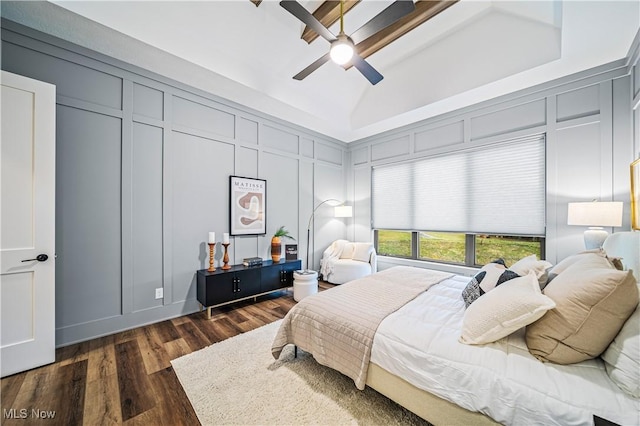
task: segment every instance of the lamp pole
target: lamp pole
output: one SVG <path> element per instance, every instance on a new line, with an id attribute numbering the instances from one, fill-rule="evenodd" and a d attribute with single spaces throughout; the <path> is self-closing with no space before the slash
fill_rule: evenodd
<path id="1" fill-rule="evenodd" d="M 326 203 L 333 201 L 333 202 L 337 202 L 336 206 L 343 204 L 345 203 L 341 201 L 336 199 L 328 199 L 323 201 L 315 207 L 310 216 L 308 224 L 307 233 L 307 249 L 305 270 L 304 272 L 310 271 L 309 266 L 309 255 L 310 239 L 311 223 L 314 217 L 315 213 L 318 209 L 320 207 Z"/>

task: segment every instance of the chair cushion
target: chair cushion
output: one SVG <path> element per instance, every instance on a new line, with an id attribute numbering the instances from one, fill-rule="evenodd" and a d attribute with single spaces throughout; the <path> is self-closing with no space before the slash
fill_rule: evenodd
<path id="1" fill-rule="evenodd" d="M 369 262 L 371 254 L 373 251 L 373 244 L 364 242 L 356 242 L 354 251 L 352 257 L 353 260 L 365 262 Z"/>
<path id="2" fill-rule="evenodd" d="M 349 242 L 344 244 L 344 246 L 340 255 L 340 259 L 352 259 L 353 257 L 356 246 L 355 243 Z"/>
<path id="3" fill-rule="evenodd" d="M 366 276 L 371 274 L 371 266 L 369 263 L 348 259 L 340 259 L 334 263 L 332 270 L 324 279 L 333 284 L 342 284 L 352 280 Z"/>

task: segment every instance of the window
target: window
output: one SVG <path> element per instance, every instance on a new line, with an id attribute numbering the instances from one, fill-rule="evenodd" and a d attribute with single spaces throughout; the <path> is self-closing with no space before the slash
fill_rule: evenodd
<path id="1" fill-rule="evenodd" d="M 527 255 L 535 254 L 542 259 L 544 255 L 545 211 L 545 167 L 544 134 L 450 152 L 409 162 L 378 166 L 372 169 L 372 220 L 378 252 L 384 255 L 467 265 L 481 265 L 500 257 L 505 258 L 508 265 Z"/>
<path id="2" fill-rule="evenodd" d="M 419 244 L 419 259 L 438 261 L 461 264 L 465 264 L 465 243 L 466 235 L 458 233 L 432 232 L 423 232 L 418 232 Z"/>
<path id="3" fill-rule="evenodd" d="M 475 235 L 475 265 L 483 265 L 497 258 L 503 258 L 507 265 L 511 265 L 524 257 L 534 254 L 539 258 L 544 258 L 543 244 L 544 239 L 540 237 L 525 237 L 511 236 L 489 235 Z"/>
<path id="4" fill-rule="evenodd" d="M 412 258 L 412 233 L 404 231 L 381 230 L 376 233 L 376 252 L 381 255 L 397 257 Z"/>
<path id="5" fill-rule="evenodd" d="M 499 258 L 504 259 L 506 264 L 510 266 L 520 259 L 534 253 L 538 258 L 544 258 L 544 237 L 498 235 L 479 235 L 456 233 L 421 231 L 410 232 L 406 231 L 376 230 L 375 235 L 376 250 L 379 255 L 414 259 L 470 266 L 480 266 Z"/>

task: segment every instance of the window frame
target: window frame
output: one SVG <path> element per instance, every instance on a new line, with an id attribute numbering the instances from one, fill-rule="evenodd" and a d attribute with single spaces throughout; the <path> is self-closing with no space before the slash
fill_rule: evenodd
<path id="1" fill-rule="evenodd" d="M 461 263 L 450 261 L 446 261 L 419 257 L 419 233 L 425 231 L 414 231 L 387 229 L 373 229 L 374 233 L 373 238 L 375 248 L 378 255 L 384 256 L 392 258 L 413 260 L 428 263 L 435 263 L 445 265 L 460 266 L 477 268 L 484 265 L 475 263 L 476 253 L 476 238 L 477 234 L 469 233 L 464 233 L 454 232 L 465 235 L 465 262 Z M 379 231 L 411 232 L 411 257 L 379 253 L 378 236 Z M 546 236 L 521 235 L 491 234 L 493 236 L 529 237 L 539 238 L 539 259 L 546 259 Z"/>

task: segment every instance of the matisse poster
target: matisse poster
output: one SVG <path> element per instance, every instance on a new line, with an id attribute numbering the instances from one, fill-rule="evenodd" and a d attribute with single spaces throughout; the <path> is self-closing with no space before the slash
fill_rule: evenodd
<path id="1" fill-rule="evenodd" d="M 266 233 L 266 180 L 249 178 L 236 176 L 230 176 L 230 235 L 260 235 Z"/>

